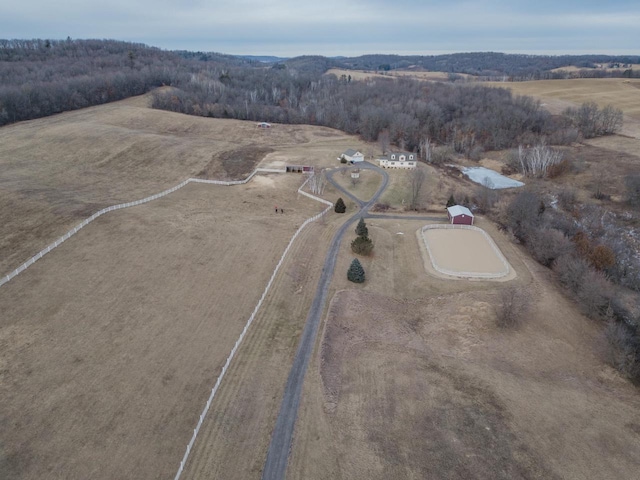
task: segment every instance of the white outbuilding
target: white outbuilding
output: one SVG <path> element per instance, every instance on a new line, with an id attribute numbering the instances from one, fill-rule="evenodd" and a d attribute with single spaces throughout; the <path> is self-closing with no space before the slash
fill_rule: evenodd
<path id="1" fill-rule="evenodd" d="M 352 149 L 347 149 L 346 151 L 342 153 L 340 157 L 338 157 L 338 160 L 345 159 L 349 162 L 356 163 L 363 162 L 364 160 L 364 154 L 359 151 Z"/>

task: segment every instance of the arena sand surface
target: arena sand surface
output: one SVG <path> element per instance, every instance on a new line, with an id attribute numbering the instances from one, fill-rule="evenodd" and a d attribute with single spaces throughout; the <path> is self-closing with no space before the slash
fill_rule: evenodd
<path id="1" fill-rule="evenodd" d="M 422 234 L 429 247 L 430 261 L 437 267 L 444 270 L 460 273 L 462 275 L 466 273 L 475 274 L 491 274 L 508 273 L 502 260 L 498 256 L 482 231 L 467 229 L 435 228 L 424 230 Z"/>

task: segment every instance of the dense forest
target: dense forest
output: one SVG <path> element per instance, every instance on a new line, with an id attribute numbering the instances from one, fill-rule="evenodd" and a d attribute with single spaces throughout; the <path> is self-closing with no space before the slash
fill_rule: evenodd
<path id="1" fill-rule="evenodd" d="M 626 65 L 640 62 L 638 56 L 539 56 L 492 53 L 467 53 L 431 56 L 368 55 L 350 58 L 330 58 L 318 56 L 305 56 L 268 63 L 249 57 L 241 57 L 210 52 L 166 51 L 141 44 L 108 40 L 67 40 L 0 40 L 0 125 L 105 103 L 145 93 L 158 86 L 167 85 L 178 87 L 181 91 L 170 98 L 156 98 L 156 106 L 195 114 L 329 125 L 372 139 L 381 130 L 388 129 L 395 142 L 412 149 L 418 142 L 425 119 L 429 135 L 449 143 L 460 136 L 462 143 L 476 143 L 485 148 L 497 148 L 514 143 L 514 138 L 530 132 L 541 133 L 556 130 L 536 105 L 526 100 L 511 98 L 507 93 L 477 88 L 469 91 L 436 84 L 428 86 L 408 82 L 348 84 L 322 75 L 332 67 L 357 69 L 386 70 L 414 67 L 449 72 L 454 81 L 457 73 L 465 73 L 487 78 L 508 76 L 511 80 L 530 78 L 555 78 L 563 75 L 550 70 L 558 67 L 572 65 L 585 68 L 585 76 L 624 75 L 627 70 L 610 71 L 593 68 L 596 64 Z M 470 123 L 484 122 L 487 118 L 460 120 L 460 115 L 487 108 L 485 115 L 498 114 L 493 124 L 469 138 Z M 465 102 L 478 95 L 482 97 L 463 107 L 457 102 Z M 518 117 L 514 127 L 506 111 Z M 638 72 L 628 69 L 628 75 L 637 76 Z M 381 119 L 373 120 L 379 112 Z"/>
<path id="2" fill-rule="evenodd" d="M 166 84 L 173 84 L 188 63 L 176 54 L 138 44 L 107 40 L 67 40 L 62 41 L 46 40 L 0 40 L 0 125 L 46 116 L 66 111 L 109 102 L 145 93 L 151 89 Z"/>

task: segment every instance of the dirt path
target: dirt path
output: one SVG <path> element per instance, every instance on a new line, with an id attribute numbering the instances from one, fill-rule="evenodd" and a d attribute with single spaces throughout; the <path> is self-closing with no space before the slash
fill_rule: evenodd
<path id="1" fill-rule="evenodd" d="M 377 200 L 387 187 L 388 181 L 388 176 L 386 172 L 370 164 L 363 164 L 361 168 L 372 169 L 380 172 L 383 177 L 383 181 L 375 195 L 365 204 L 332 180 L 333 172 L 327 175 L 328 180 L 332 183 L 334 187 L 351 198 L 361 207 L 361 211 L 357 212 L 342 225 L 336 233 L 328 250 L 321 276 L 311 308 L 308 314 L 304 329 L 286 385 L 283 398 L 267 455 L 262 475 L 262 479 L 266 480 L 285 479 L 286 472 L 300 400 L 304 378 L 315 343 L 321 316 L 325 306 L 329 285 L 332 279 L 338 252 L 343 237 L 348 227 L 367 211 Z"/>

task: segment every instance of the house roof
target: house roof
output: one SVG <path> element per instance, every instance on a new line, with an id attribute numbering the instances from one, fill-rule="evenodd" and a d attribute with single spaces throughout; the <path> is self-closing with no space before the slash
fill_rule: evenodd
<path id="1" fill-rule="evenodd" d="M 353 156 L 357 154 L 362 155 L 359 151 L 352 149 L 348 149 L 342 154 L 348 156 Z"/>
<path id="2" fill-rule="evenodd" d="M 460 205 L 455 205 L 447 208 L 448 211 L 452 218 L 461 215 L 466 215 L 470 217 L 474 217 L 474 216 L 468 208 Z"/>

